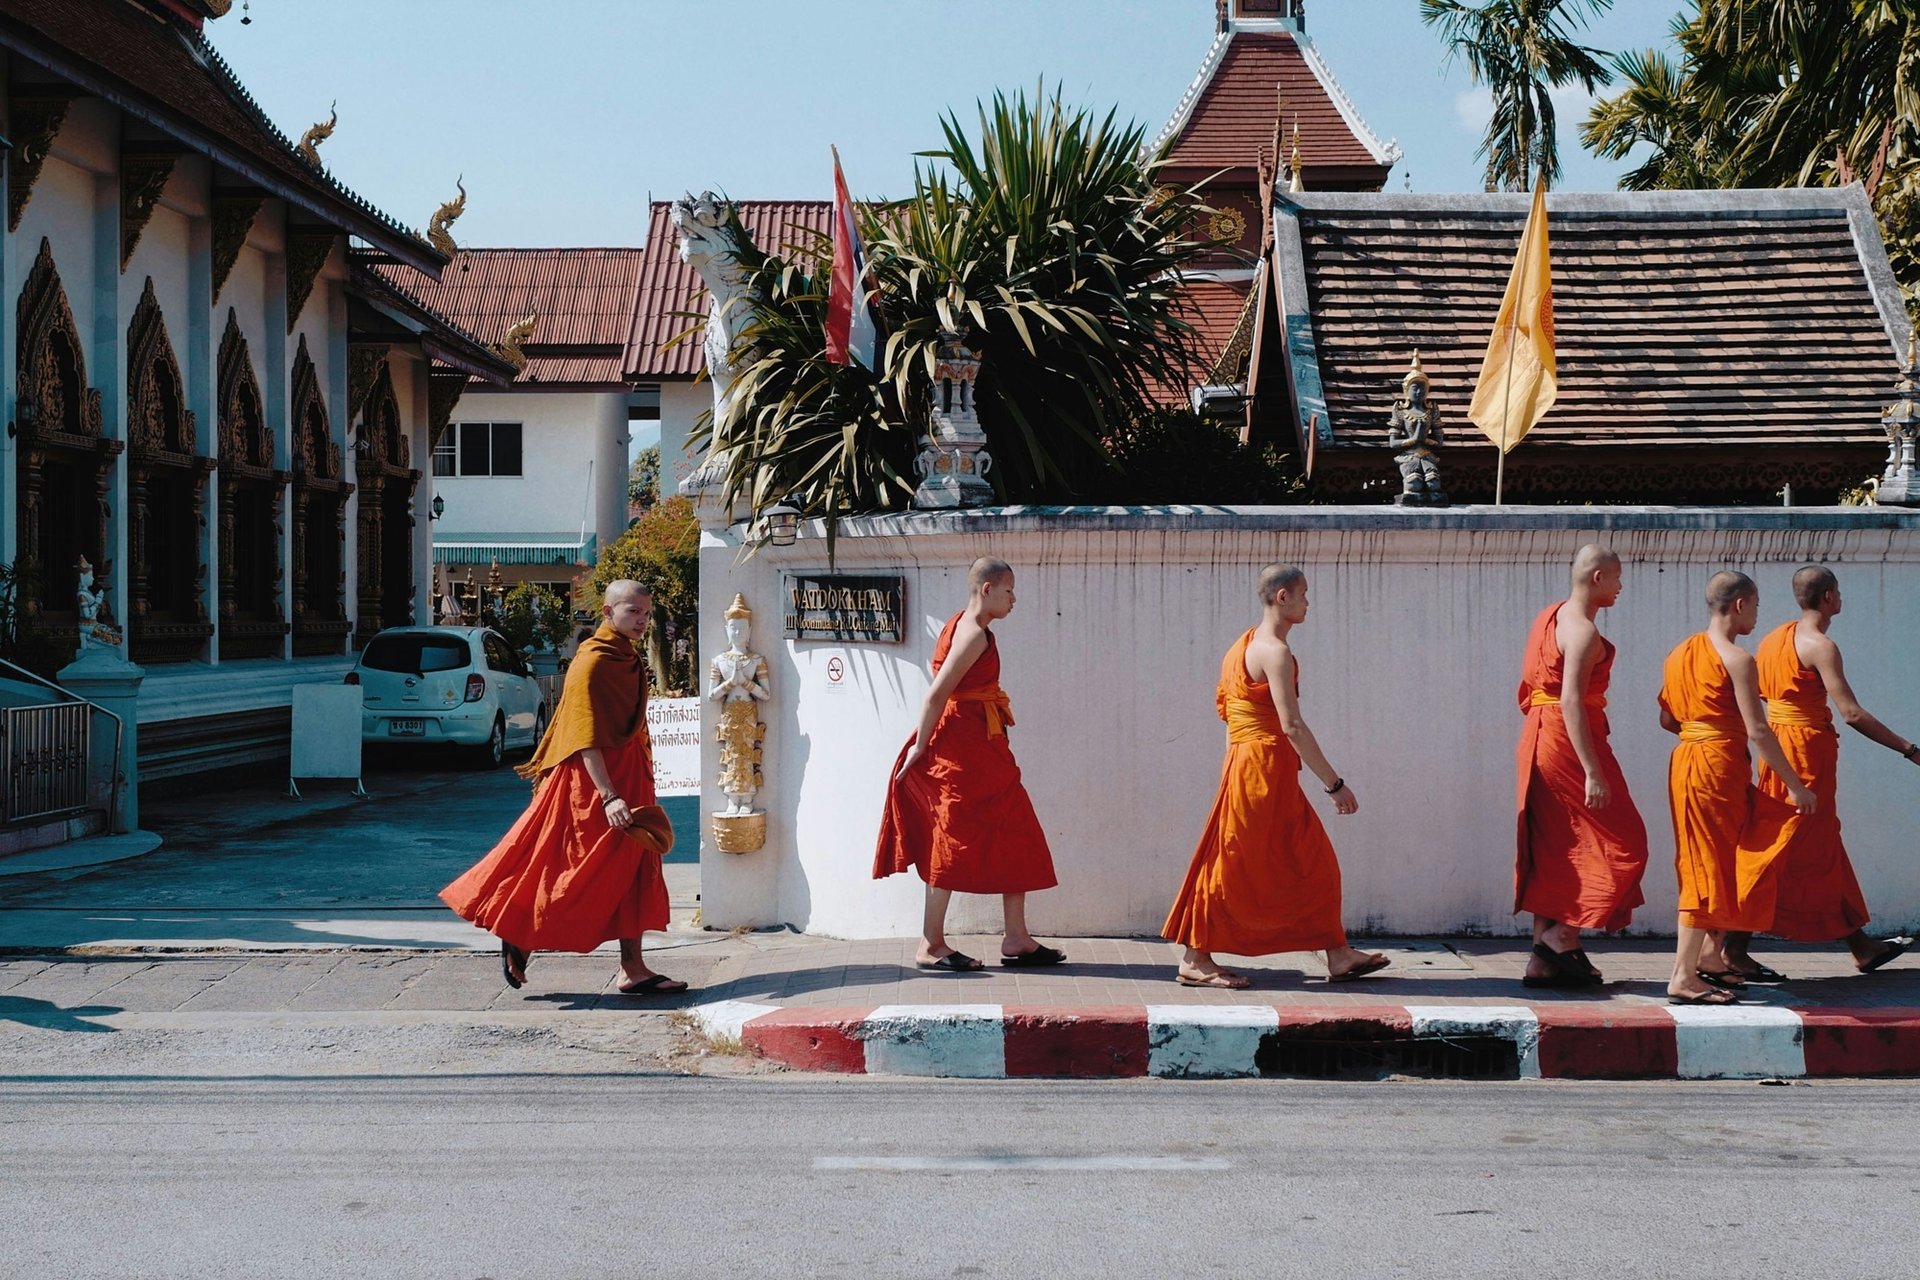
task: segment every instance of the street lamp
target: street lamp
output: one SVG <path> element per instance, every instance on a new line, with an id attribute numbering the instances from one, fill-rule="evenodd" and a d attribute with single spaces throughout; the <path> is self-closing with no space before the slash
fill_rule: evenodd
<path id="1" fill-rule="evenodd" d="M 444 514 L 446 505 L 443 495 L 436 494 L 432 499 L 429 510 L 429 521 L 436 521 L 441 519 Z"/>
<path id="2" fill-rule="evenodd" d="M 779 503 L 765 510 L 762 515 L 762 529 L 773 546 L 791 546 L 796 540 L 800 514 L 798 510 L 784 503 Z"/>

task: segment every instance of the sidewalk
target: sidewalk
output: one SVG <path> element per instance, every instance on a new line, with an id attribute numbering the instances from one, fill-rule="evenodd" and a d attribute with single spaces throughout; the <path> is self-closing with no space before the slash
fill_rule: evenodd
<path id="1" fill-rule="evenodd" d="M 648 941 L 653 966 L 694 986 L 680 997 L 632 998 L 614 992 L 614 954 L 539 954 L 521 992 L 503 986 L 496 955 L 464 924 L 421 920 L 414 932 L 458 933 L 403 949 L 266 942 L 181 951 L 179 939 L 139 942 L 0 958 L 0 1020 L 65 1030 L 192 1028 L 250 1019 L 372 1019 L 384 1026 L 503 1019 L 531 1024 L 562 1014 L 609 1020 L 687 1010 L 715 1043 L 733 1042 L 791 1069 L 931 1076 L 1194 1076 L 1419 1074 L 1501 1078 L 1768 1078 L 1920 1074 L 1920 961 L 1904 958 L 1877 975 L 1857 975 L 1839 947 L 1761 946 L 1755 955 L 1791 976 L 1785 986 L 1750 988 L 1738 1007 L 1680 1008 L 1665 1004 L 1666 944 L 1648 939 L 1601 943 L 1591 952 L 1610 982 L 1594 993 L 1535 992 L 1519 985 L 1527 954 L 1519 939 L 1368 941 L 1394 961 L 1379 977 L 1329 985 L 1311 957 L 1285 956 L 1236 964 L 1256 980 L 1248 991 L 1184 988 L 1172 982 L 1175 948 L 1155 939 L 1058 939 L 1070 961 L 1057 969 L 927 973 L 913 968 L 913 940 L 842 941 L 787 933 L 710 934 L 689 923 L 684 890 L 673 931 Z M 993 956 L 994 939 L 954 939 L 969 954 Z M 7 913 L 0 913 L 0 940 L 14 936 Z"/>

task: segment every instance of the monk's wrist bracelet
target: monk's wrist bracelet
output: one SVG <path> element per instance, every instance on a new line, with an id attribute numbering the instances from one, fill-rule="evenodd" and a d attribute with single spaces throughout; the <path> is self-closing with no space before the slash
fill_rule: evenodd
<path id="1" fill-rule="evenodd" d="M 621 798 L 616 794 L 608 794 L 602 793 L 600 798 L 604 806 L 619 800 Z"/>
<path id="2" fill-rule="evenodd" d="M 1916 753 L 1920 753 L 1920 744 L 1910 743 L 1906 749 L 1901 752 L 1903 758 L 1912 760 Z"/>
<path id="3" fill-rule="evenodd" d="M 1331 796 L 1337 793 L 1345 787 L 1344 779 L 1336 779 L 1336 782 L 1331 786 L 1325 788 L 1325 793 Z"/>

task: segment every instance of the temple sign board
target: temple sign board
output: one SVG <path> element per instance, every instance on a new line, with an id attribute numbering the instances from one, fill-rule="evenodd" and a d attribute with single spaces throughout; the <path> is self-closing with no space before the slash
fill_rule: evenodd
<path id="1" fill-rule="evenodd" d="M 898 644 L 903 641 L 904 581 L 903 576 L 789 575 L 784 579 L 784 636 L 793 640 Z"/>

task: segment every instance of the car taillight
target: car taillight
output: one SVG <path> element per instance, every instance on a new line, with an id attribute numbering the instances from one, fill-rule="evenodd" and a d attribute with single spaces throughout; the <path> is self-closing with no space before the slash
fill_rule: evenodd
<path id="1" fill-rule="evenodd" d="M 361 682 L 358 671 L 349 671 L 344 678 L 344 684 L 352 686 L 358 686 Z"/>
<path id="2" fill-rule="evenodd" d="M 486 692 L 486 684 L 484 679 L 479 673 L 469 674 L 466 681 L 464 701 L 471 703 L 482 700 Z"/>

